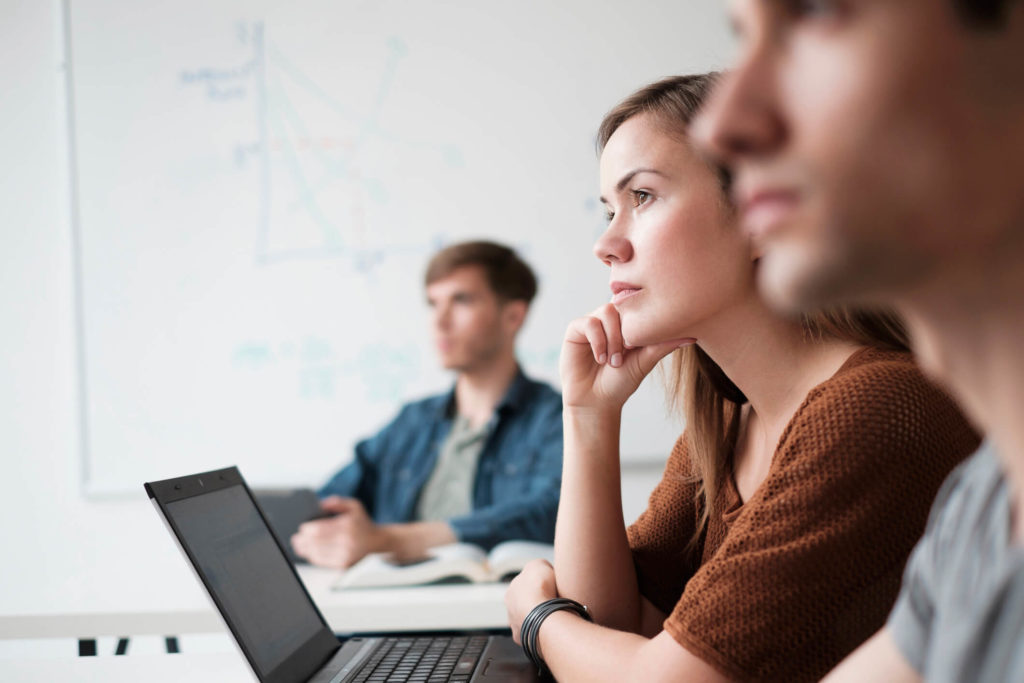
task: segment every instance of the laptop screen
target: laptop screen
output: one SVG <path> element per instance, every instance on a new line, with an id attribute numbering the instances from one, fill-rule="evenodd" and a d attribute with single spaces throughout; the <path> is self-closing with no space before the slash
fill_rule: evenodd
<path id="1" fill-rule="evenodd" d="M 270 530 L 236 469 L 225 470 L 147 485 L 195 568 L 261 680 L 291 680 L 296 669 L 316 669 L 332 652 L 324 652 L 324 644 L 334 650 L 338 646 Z"/>

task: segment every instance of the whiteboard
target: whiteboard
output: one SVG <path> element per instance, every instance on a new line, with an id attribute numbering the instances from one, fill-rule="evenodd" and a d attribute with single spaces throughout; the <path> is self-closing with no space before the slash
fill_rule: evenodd
<path id="1" fill-rule="evenodd" d="M 79 300 L 85 487 L 92 494 L 140 491 L 141 482 L 236 463 L 254 484 L 317 484 L 350 458 L 353 444 L 384 425 L 404 401 L 449 389 L 454 378 L 436 367 L 421 282 L 424 264 L 439 246 L 467 238 L 491 238 L 516 247 L 538 273 L 542 288 L 520 337 L 519 358 L 527 373 L 557 385 L 557 357 L 565 324 L 607 300 L 607 274 L 590 249 L 605 225 L 598 197 L 594 135 L 603 113 L 636 87 L 669 74 L 707 70 L 724 64 L 730 46 L 721 7 L 701 2 L 398 0 L 197 1 L 71 0 L 67 5 L 70 123 Z M 658 383 L 652 377 L 626 407 L 622 447 L 624 459 L 664 458 L 681 429 L 667 414 Z"/>

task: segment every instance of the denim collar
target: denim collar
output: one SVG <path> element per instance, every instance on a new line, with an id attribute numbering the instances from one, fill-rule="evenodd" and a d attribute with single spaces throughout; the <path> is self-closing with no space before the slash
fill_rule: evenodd
<path id="1" fill-rule="evenodd" d="M 506 392 L 495 408 L 495 417 L 509 410 L 516 411 L 521 409 L 528 404 L 531 385 L 531 380 L 525 376 L 520 366 L 517 363 L 515 376 Z M 450 419 L 454 417 L 456 404 L 455 393 L 455 385 L 442 397 L 438 404 L 438 419 Z"/>

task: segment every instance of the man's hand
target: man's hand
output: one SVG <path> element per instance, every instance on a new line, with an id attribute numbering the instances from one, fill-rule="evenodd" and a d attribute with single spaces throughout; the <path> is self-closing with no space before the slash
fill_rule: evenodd
<path id="1" fill-rule="evenodd" d="M 380 528 L 372 520 L 361 503 L 355 499 L 332 496 L 321 502 L 322 510 L 335 516 L 325 519 L 313 520 L 302 524 L 290 540 L 296 553 L 314 565 L 338 569 L 349 567 L 367 554 L 380 551 L 381 539 Z"/>

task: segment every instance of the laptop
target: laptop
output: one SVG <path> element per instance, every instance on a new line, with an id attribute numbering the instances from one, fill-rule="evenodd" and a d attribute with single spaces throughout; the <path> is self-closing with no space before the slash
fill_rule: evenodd
<path id="1" fill-rule="evenodd" d="M 145 489 L 217 609 L 259 683 L 372 683 L 376 681 L 456 681 L 492 683 L 514 683 L 539 680 L 539 674 L 510 636 L 471 633 L 442 636 L 352 637 L 341 642 L 331 631 L 287 557 L 285 548 L 269 527 L 265 515 L 236 466 L 229 468 L 145 484 Z"/>

